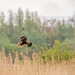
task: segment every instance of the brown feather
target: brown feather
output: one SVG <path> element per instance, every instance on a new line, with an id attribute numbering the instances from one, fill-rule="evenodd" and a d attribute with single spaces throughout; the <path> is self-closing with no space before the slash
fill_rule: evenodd
<path id="1" fill-rule="evenodd" d="M 24 44 L 19 42 L 18 44 L 17 42 L 17 46 L 22 47 L 24 46 Z"/>

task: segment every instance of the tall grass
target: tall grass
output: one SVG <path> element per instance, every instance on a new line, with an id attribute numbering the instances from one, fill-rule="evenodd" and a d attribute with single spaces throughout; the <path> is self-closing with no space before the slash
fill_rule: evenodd
<path id="1" fill-rule="evenodd" d="M 6 58 L 4 49 L 3 47 L 2 52 L 0 52 L 0 75 L 75 75 L 75 58 L 71 59 L 70 60 L 69 62 L 63 61 L 60 63 L 56 62 L 54 59 L 54 57 L 52 57 L 51 61 L 46 63 L 45 62 L 44 64 L 42 59 L 39 63 L 39 58 L 38 60 L 39 57 L 37 53 L 33 52 L 32 57 L 33 60 L 31 60 L 27 55 L 25 56 L 21 51 L 20 55 L 22 56 L 23 60 L 24 61 L 19 60 L 19 56 L 17 52 L 16 53 L 15 52 L 16 56 L 14 60 L 14 64 L 13 61 L 11 53 L 9 53 L 9 57 L 7 57 Z M 26 50 L 27 54 L 28 54 L 28 53 Z"/>

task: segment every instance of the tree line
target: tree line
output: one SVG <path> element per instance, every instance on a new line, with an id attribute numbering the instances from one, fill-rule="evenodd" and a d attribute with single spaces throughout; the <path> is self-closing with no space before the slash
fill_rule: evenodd
<path id="1" fill-rule="evenodd" d="M 70 49 L 74 49 L 75 47 L 74 48 L 75 43 L 74 42 L 75 38 L 74 40 L 75 36 L 75 27 L 71 24 L 69 23 L 72 22 L 74 23 L 74 18 L 70 18 L 67 24 L 64 19 L 63 21 L 62 19 L 62 24 L 60 21 L 56 22 L 56 19 L 51 19 L 47 21 L 46 18 L 44 21 L 43 19 L 43 23 L 40 18 L 41 17 L 39 17 L 37 12 L 30 12 L 29 9 L 26 9 L 25 13 L 21 8 L 18 8 L 17 12 L 15 13 L 11 10 L 8 11 L 9 15 L 7 18 L 7 20 L 4 19 L 6 18 L 4 13 L 2 12 L 0 12 L 0 50 L 3 46 L 5 48 L 6 52 L 7 53 L 11 51 L 12 50 L 16 50 L 20 52 L 21 51 L 25 52 L 25 48 L 26 49 L 28 48 L 30 53 L 30 56 L 34 49 L 35 50 L 37 51 L 35 52 L 39 52 L 39 46 L 43 45 L 45 43 L 50 44 L 50 46 L 53 46 L 54 40 L 58 40 L 62 42 L 66 42 L 68 44 L 69 48 Z M 33 46 L 30 48 L 26 47 L 28 46 L 24 46 L 23 48 L 19 48 L 17 47 L 17 43 L 20 42 L 20 37 L 25 35 L 27 38 L 27 39 L 33 43 Z M 21 29 L 24 28 L 26 29 L 22 31 Z M 52 25 L 48 26 L 48 24 L 49 23 Z"/>

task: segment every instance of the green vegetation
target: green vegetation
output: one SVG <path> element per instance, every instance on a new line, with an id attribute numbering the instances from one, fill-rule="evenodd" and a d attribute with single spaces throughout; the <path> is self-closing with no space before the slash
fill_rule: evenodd
<path id="1" fill-rule="evenodd" d="M 38 16 L 37 12 L 31 12 L 27 9 L 24 14 L 23 10 L 20 7 L 17 11 L 17 13 L 13 13 L 13 11 L 11 10 L 9 10 L 9 17 L 8 17 L 6 22 L 5 17 L 5 16 L 3 12 L 0 13 L 0 49 L 1 51 L 4 46 L 6 54 L 7 56 L 10 51 L 13 55 L 13 50 L 18 52 L 20 54 L 21 51 L 25 53 L 27 48 L 29 52 L 29 54 L 30 58 L 32 54 L 35 49 L 35 52 L 39 53 L 40 51 L 40 56 L 44 59 L 46 58 L 50 60 L 51 60 L 51 56 L 54 56 L 55 60 L 58 60 L 60 57 L 60 60 L 66 59 L 70 59 L 68 58 L 74 56 L 72 55 L 72 51 L 75 50 L 75 45 L 74 41 L 75 35 L 75 27 L 72 26 L 72 24 L 66 24 L 64 20 L 62 24 L 59 20 L 59 22 L 57 22 L 56 26 L 54 26 L 54 22 L 56 22 L 52 19 L 48 20 L 51 21 L 51 25 L 50 28 L 47 24 L 46 20 L 44 20 L 43 24 Z M 18 41 L 19 42 L 21 42 L 20 39 L 21 36 L 26 36 L 27 38 L 27 40 L 31 41 L 33 45 L 32 47 L 28 47 L 25 45 L 24 47 L 20 48 L 17 46 Z M 44 47 L 46 48 L 42 47 L 44 43 L 48 44 Z M 25 28 L 25 30 L 21 31 L 22 28 Z M 39 47 L 39 46 L 41 46 L 41 53 Z M 54 41 L 57 40 L 59 41 Z"/>
<path id="2" fill-rule="evenodd" d="M 39 54 L 42 59 L 43 57 L 44 62 L 46 60 L 52 60 L 52 57 L 54 57 L 54 60 L 59 60 L 57 61 L 65 60 L 69 60 L 71 58 L 75 57 L 75 52 L 74 51 L 70 51 L 68 48 L 67 43 L 63 42 L 65 43 L 61 43 L 60 41 L 56 40 L 55 39 L 53 47 L 50 47 L 49 49 L 49 45 L 45 44 L 43 45 L 45 46 L 41 46 L 40 49 L 40 53 Z"/>

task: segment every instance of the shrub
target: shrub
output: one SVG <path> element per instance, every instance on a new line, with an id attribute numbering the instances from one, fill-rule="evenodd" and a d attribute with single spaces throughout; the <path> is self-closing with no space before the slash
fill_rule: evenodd
<path id="1" fill-rule="evenodd" d="M 66 43 L 61 43 L 60 41 L 56 40 L 55 39 L 54 44 L 53 46 L 49 48 L 48 45 L 44 44 L 46 45 L 40 47 L 40 51 L 39 54 L 42 59 L 43 57 L 44 62 L 46 60 L 51 60 L 52 59 L 52 55 L 53 56 L 55 60 L 60 60 L 58 61 L 64 60 L 68 60 L 74 56 L 75 52 L 73 52 L 69 50 L 68 51 L 68 47 Z"/>

